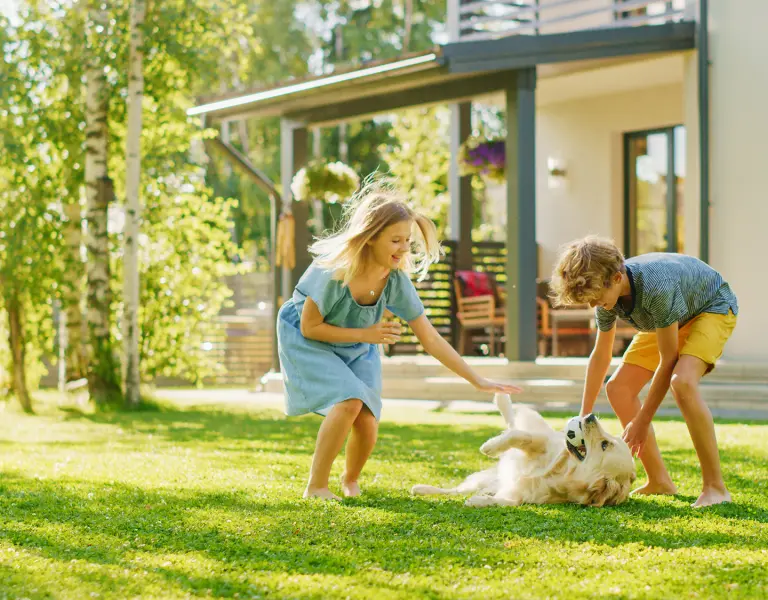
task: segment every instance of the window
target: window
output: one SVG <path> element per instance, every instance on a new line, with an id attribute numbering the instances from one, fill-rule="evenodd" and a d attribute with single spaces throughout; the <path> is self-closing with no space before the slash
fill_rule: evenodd
<path id="1" fill-rule="evenodd" d="M 625 167 L 625 255 L 630 256 L 652 252 L 684 252 L 684 210 L 685 152 L 686 143 L 685 128 L 680 126 L 661 129 L 628 133 L 624 137 Z"/>

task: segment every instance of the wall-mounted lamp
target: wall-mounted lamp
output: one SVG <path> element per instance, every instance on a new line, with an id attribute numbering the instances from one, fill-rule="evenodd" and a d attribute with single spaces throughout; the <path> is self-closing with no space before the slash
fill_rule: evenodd
<path id="1" fill-rule="evenodd" d="M 547 161 L 548 183 L 548 187 L 551 189 L 556 189 L 564 187 L 567 173 L 564 161 L 553 157 L 548 157 Z"/>

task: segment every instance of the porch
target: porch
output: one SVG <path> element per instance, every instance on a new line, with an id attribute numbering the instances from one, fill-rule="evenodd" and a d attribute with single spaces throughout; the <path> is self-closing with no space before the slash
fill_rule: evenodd
<path id="1" fill-rule="evenodd" d="M 538 355 L 551 353 L 557 328 L 543 326 L 541 314 L 542 283 L 551 262 L 552 239 L 543 252 L 536 240 L 541 234 L 538 196 L 552 169 L 539 154 L 539 94 L 554 95 L 576 77 L 591 85 L 597 74 L 625 67 L 636 74 L 649 64 L 694 49 L 697 28 L 690 1 L 682 11 L 680 3 L 638 2 L 617 3 L 564 0 L 557 2 L 452 2 L 449 27 L 452 41 L 432 51 L 268 89 L 214 98 L 189 112 L 214 125 L 246 117 L 281 116 L 282 128 L 282 197 L 276 203 L 275 220 L 278 212 L 293 214 L 296 224 L 296 267 L 274 271 L 273 307 L 277 308 L 311 261 L 306 248 L 310 240 L 308 206 L 290 198 L 290 179 L 308 160 L 309 129 L 328 126 L 422 105 L 449 104 L 452 115 L 451 134 L 450 219 L 451 239 L 446 241 L 447 256 L 420 290 L 431 319 L 450 343 L 458 345 L 459 329 L 456 297 L 451 288 L 456 271 L 477 269 L 491 272 L 506 292 L 504 303 L 503 349 L 493 353 L 484 334 L 475 336 L 469 355 L 500 354 L 510 361 L 535 361 Z M 507 226 L 503 240 L 473 243 L 471 179 L 459 175 L 456 158 L 460 145 L 471 133 L 471 103 L 479 98 L 502 105 L 507 118 L 505 215 Z M 492 24 L 493 4 L 517 11 L 519 26 L 512 31 L 468 31 L 469 18 L 473 28 Z M 416 342 L 407 335 L 390 352 L 394 357 L 418 353 Z M 548 228 L 559 219 L 557 207 L 545 215 Z M 485 20 L 467 17 L 469 9 L 487 11 Z M 536 13 L 535 21 L 525 21 L 522 16 Z M 589 319 L 579 325 L 588 331 Z M 664 4 L 664 12 L 653 7 Z M 510 21 L 497 15 L 496 21 Z M 702 204 L 706 194 L 702 183 Z"/>

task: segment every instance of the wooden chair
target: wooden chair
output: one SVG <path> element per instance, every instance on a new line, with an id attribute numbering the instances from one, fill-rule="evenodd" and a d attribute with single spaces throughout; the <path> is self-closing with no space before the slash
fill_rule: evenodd
<path id="1" fill-rule="evenodd" d="M 461 281 L 461 272 L 457 271 L 453 282 L 457 308 L 456 316 L 458 320 L 460 329 L 459 348 L 459 353 L 465 356 L 468 352 L 467 343 L 471 336 L 471 332 L 478 330 L 489 330 L 489 354 L 496 355 L 497 328 L 502 331 L 497 340 L 501 341 L 506 323 L 506 318 L 503 307 L 497 305 L 498 291 L 495 286 L 492 275 L 488 274 L 492 285 L 491 293 L 478 295 L 464 296 Z"/>
<path id="2" fill-rule="evenodd" d="M 549 302 L 542 298 L 536 297 L 537 307 L 538 334 L 539 344 L 539 354 L 545 356 L 549 354 L 548 351 L 552 342 L 553 334 L 549 313 L 551 309 Z M 594 331 L 588 324 L 585 326 L 558 327 L 557 333 L 559 338 L 588 337 L 594 335 Z"/>

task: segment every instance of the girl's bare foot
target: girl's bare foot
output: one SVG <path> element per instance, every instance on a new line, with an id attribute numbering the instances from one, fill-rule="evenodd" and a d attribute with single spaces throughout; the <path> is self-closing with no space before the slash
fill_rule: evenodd
<path id="1" fill-rule="evenodd" d="M 304 491 L 303 498 L 320 498 L 326 500 L 333 500 L 340 501 L 341 498 L 332 493 L 327 487 L 323 488 L 312 488 L 308 486 Z"/>
<path id="2" fill-rule="evenodd" d="M 356 497 L 361 495 L 361 491 L 359 486 L 357 482 L 347 482 L 342 480 L 341 484 L 343 495 L 346 497 Z"/>
<path id="3" fill-rule="evenodd" d="M 698 508 L 704 507 L 731 502 L 731 497 L 728 491 L 724 489 L 710 488 L 705 488 L 697 500 L 691 507 Z"/>
<path id="4" fill-rule="evenodd" d="M 632 491 L 630 495 L 677 495 L 677 487 L 670 481 L 663 483 L 653 482 L 649 481 L 644 485 Z"/>

